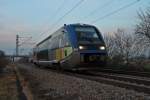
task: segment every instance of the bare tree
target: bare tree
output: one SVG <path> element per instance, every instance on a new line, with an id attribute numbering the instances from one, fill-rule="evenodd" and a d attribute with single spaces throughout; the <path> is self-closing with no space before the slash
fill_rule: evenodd
<path id="1" fill-rule="evenodd" d="M 148 45 L 146 44 L 150 45 L 150 9 L 147 9 L 145 12 L 141 10 L 138 12 L 139 23 L 136 25 L 135 33 L 139 36 L 139 39 L 141 42 L 142 40 L 145 45 Z"/>
<path id="2" fill-rule="evenodd" d="M 104 34 L 104 38 L 106 45 L 109 57 L 112 59 L 112 57 L 113 57 L 115 53 L 114 46 L 114 37 L 110 34 Z"/>
<path id="3" fill-rule="evenodd" d="M 115 63 L 119 63 L 123 64 L 124 63 L 128 65 L 130 61 L 130 59 L 140 55 L 142 50 L 141 45 L 138 44 L 137 39 L 134 35 L 135 34 L 131 34 L 127 33 L 122 29 L 118 29 L 117 32 L 113 33 L 113 35 L 105 35 L 104 37 L 108 52 L 109 56 L 113 61 Z"/>

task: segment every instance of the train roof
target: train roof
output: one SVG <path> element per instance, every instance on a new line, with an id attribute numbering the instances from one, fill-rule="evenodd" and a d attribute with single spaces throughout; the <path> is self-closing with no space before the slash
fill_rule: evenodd
<path id="1" fill-rule="evenodd" d="M 36 45 L 37 46 L 41 44 L 48 39 L 50 39 L 54 34 L 56 32 L 62 29 L 64 27 L 62 27 L 60 28 L 47 37 Z"/>
<path id="2" fill-rule="evenodd" d="M 68 26 L 89 26 L 96 27 L 93 25 L 80 23 L 76 23 L 74 24 L 67 24 L 69 25 L 64 24 L 65 27 L 65 25 Z"/>
<path id="3" fill-rule="evenodd" d="M 49 36 L 37 44 L 35 45 L 38 46 L 39 45 L 48 39 L 52 37 L 52 35 Z"/>
<path id="4" fill-rule="evenodd" d="M 51 35 L 46 38 L 37 44 L 36 46 L 40 45 L 42 43 L 53 36 L 53 34 L 54 33 L 66 26 L 66 27 L 69 26 L 83 26 L 96 27 L 93 25 L 80 23 L 76 23 L 74 24 L 66 24 L 68 25 L 64 24 L 64 26 L 60 28 L 51 34 Z"/>

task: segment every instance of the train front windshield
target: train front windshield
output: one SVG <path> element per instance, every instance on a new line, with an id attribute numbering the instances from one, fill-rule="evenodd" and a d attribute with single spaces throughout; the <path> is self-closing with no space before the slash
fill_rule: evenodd
<path id="1" fill-rule="evenodd" d="M 98 31 L 95 31 L 97 30 L 93 27 L 77 27 L 76 26 L 75 31 L 77 35 L 78 41 L 80 43 L 97 43 L 98 41 L 98 43 L 102 41 L 101 35 L 100 35 Z"/>

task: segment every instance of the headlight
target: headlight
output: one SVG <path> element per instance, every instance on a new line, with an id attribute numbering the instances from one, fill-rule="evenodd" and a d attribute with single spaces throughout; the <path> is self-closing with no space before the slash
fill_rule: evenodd
<path id="1" fill-rule="evenodd" d="M 79 50 L 80 48 L 81 50 L 85 48 L 83 46 L 79 46 Z"/>
<path id="2" fill-rule="evenodd" d="M 100 46 L 99 49 L 101 50 L 105 50 L 105 46 Z"/>

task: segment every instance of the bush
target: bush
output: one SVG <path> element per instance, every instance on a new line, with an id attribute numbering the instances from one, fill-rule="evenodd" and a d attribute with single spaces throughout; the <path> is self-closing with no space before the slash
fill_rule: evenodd
<path id="1" fill-rule="evenodd" d="M 5 58 L 0 58 L 0 68 L 3 68 L 8 64 L 8 60 Z"/>
<path id="2" fill-rule="evenodd" d="M 0 50 L 0 70 L 4 68 L 8 63 L 9 62 L 8 59 L 5 58 L 5 53 L 4 52 Z"/>

